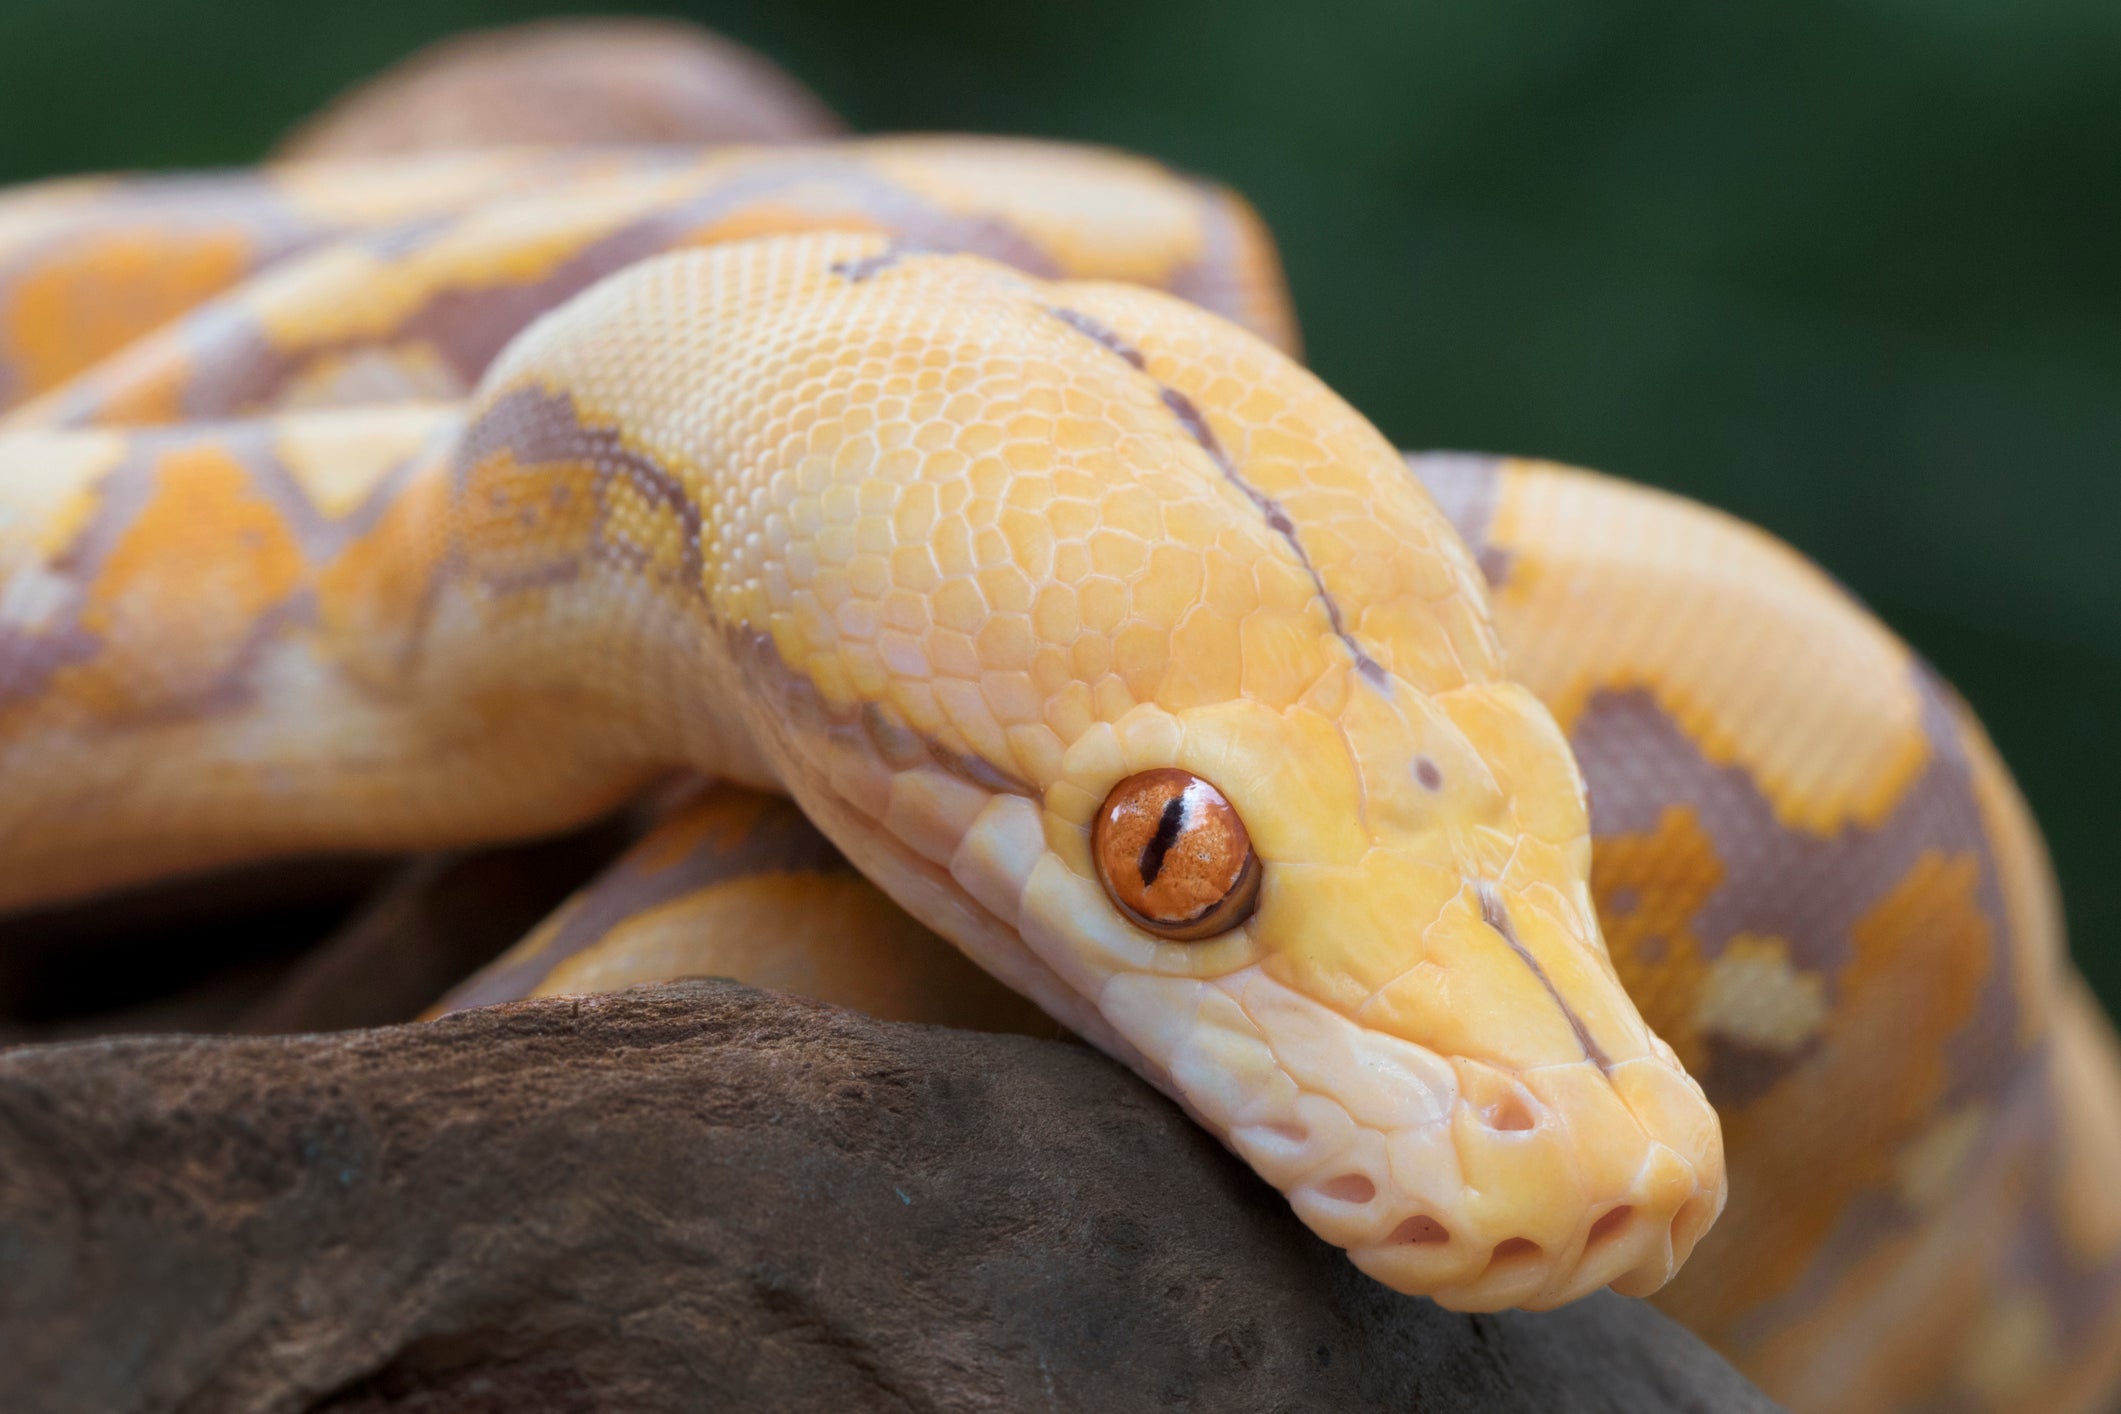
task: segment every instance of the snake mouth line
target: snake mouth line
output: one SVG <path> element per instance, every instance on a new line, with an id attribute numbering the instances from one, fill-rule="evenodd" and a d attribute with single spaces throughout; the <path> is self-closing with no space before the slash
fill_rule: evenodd
<path id="1" fill-rule="evenodd" d="M 1501 937 L 1538 980 L 1568 1021 L 1586 1057 L 1609 1076 L 1613 1068 L 1611 1060 L 1592 1036 L 1581 1018 L 1563 997 L 1538 959 L 1517 936 L 1498 888 L 1492 881 L 1482 880 L 1475 885 L 1483 921 Z"/>

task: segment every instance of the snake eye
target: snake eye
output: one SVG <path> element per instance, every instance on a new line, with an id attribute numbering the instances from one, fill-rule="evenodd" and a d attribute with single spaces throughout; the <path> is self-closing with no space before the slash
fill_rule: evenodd
<path id="1" fill-rule="evenodd" d="M 1162 937 L 1180 941 L 1205 939 L 1233 928 L 1251 914 L 1256 903 L 1261 869 L 1237 811 L 1212 784 L 1179 768 L 1164 768 L 1138 773 L 1119 782 L 1104 801 L 1092 830 L 1092 852 L 1107 894 L 1135 924 Z"/>

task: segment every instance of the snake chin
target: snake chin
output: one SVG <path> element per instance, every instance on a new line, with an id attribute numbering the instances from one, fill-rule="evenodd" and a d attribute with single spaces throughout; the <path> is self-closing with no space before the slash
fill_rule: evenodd
<path id="1" fill-rule="evenodd" d="M 1663 1055 L 1651 1054 L 1606 1070 L 1588 1060 L 1512 1073 L 1470 1058 L 1450 1057 L 1360 1024 L 1281 983 L 1255 964 L 1214 980 L 1122 973 L 1107 981 L 1099 1003 L 1106 1019 L 1162 1073 L 1168 1089 L 1285 1196 L 1313 1232 L 1347 1250 L 1358 1268 L 1389 1287 L 1465 1311 L 1557 1307 L 1609 1285 L 1629 1295 L 1647 1295 L 1670 1279 L 1721 1210 L 1725 1189 L 1715 1117 L 1690 1080 Z"/>

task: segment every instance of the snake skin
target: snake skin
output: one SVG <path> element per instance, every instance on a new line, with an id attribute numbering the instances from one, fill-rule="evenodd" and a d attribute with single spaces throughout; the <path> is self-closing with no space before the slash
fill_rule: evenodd
<path id="1" fill-rule="evenodd" d="M 658 252 L 752 236 L 820 229 L 880 231 L 907 247 L 980 253 L 1046 278 L 1117 278 L 1172 291 L 1293 349 L 1297 337 L 1271 242 L 1250 209 L 1228 193 L 1124 154 L 1057 144 L 974 138 L 881 138 L 817 147 L 544 154 L 287 167 L 256 174 L 65 184 L 0 197 L 0 409 L 20 402 L 0 428 L 174 423 L 352 403 L 463 398 L 504 344 L 530 320 L 613 271 Z M 167 247 L 167 271 L 143 257 Z M 267 264 L 271 271 L 230 289 L 240 277 Z"/>
<path id="2" fill-rule="evenodd" d="M 2108 1027 L 2067 968 L 2043 846 L 2006 772 L 1965 708 L 1900 643 L 1795 554 L 1726 517 L 1591 474 L 1493 458 L 1397 455 L 1301 369 L 1272 245 L 1242 201 L 1117 153 L 979 139 L 881 139 L 809 148 L 454 152 L 206 177 L 59 182 L 0 196 L 0 643 L 0 907 L 24 907 L 223 863 L 312 850 L 414 848 L 533 833 L 591 817 L 679 770 L 722 779 L 444 1008 L 713 969 L 914 1019 L 1035 1029 L 1023 996 L 1172 1093 L 1379 1280 L 1460 1306 L 1549 1305 L 1613 1283 L 1658 1297 L 1796 1410 L 2101 1408 L 2121 1366 L 2121 1209 L 2104 1182 L 2121 1156 L 2121 1091 Z M 1177 764 L 1217 780 L 1268 861 L 1259 914 L 1206 944 L 1159 943 L 1116 916 L 1095 884 L 1084 838 L 1103 789 L 1129 770 Z"/>
<path id="3" fill-rule="evenodd" d="M 681 976 L 714 974 L 821 1000 L 857 1000 L 861 1010 L 884 1019 L 1049 1036 L 1066 1034 L 1033 1005 L 970 963 L 966 956 L 892 904 L 787 799 L 722 785 L 688 792 L 641 842 L 504 956 L 456 988 L 430 1012 L 431 1016 L 533 996 L 590 995 Z"/>

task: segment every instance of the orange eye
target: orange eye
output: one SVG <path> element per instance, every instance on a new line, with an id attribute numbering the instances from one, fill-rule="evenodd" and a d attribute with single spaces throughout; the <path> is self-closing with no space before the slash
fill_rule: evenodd
<path id="1" fill-rule="evenodd" d="M 1163 767 L 1123 779 L 1107 796 L 1093 826 L 1092 851 L 1107 894 L 1133 922 L 1150 932 L 1181 942 L 1202 939 L 1230 930 L 1250 915 L 1256 903 L 1261 869 L 1239 814 L 1213 785 L 1183 770 Z"/>

